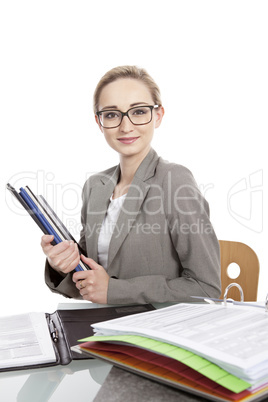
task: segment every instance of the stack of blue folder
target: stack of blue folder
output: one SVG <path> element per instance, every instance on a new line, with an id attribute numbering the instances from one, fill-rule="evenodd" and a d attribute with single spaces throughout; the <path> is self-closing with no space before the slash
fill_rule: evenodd
<path id="1" fill-rule="evenodd" d="M 19 192 L 16 191 L 15 188 L 8 183 L 7 188 L 16 198 L 27 211 L 33 219 L 43 232 L 45 234 L 53 235 L 54 237 L 52 244 L 55 245 L 65 240 L 71 240 L 77 243 L 76 241 L 50 206 L 42 195 L 36 196 L 27 185 L 25 188 L 20 188 Z M 79 271 L 91 269 L 85 263 L 80 260 L 80 261 L 74 271 Z M 78 247 L 81 254 L 81 249 Z"/>

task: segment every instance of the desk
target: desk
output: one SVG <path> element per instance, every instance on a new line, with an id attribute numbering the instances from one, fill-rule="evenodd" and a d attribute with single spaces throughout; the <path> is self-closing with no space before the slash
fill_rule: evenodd
<path id="1" fill-rule="evenodd" d="M 113 366 L 105 381 L 94 400 L 94 402 L 169 402 L 212 402 L 205 399 L 158 383 Z"/>
<path id="2" fill-rule="evenodd" d="M 24 370 L 0 373 L 0 398 L 1 402 L 71 402 L 77 401 L 82 402 L 88 402 L 93 401 L 102 384 L 107 376 L 112 366 L 96 359 L 88 359 L 90 360 L 74 361 L 66 366 L 57 366 L 53 367 L 29 370 Z"/>
<path id="3" fill-rule="evenodd" d="M 85 402 L 167 402 L 197 402 L 206 401 L 205 399 L 179 391 L 112 366 L 97 359 L 87 360 L 72 362 L 67 366 L 59 366 L 43 369 L 25 370 L 8 372 L 0 374 L 0 398 L 1 402 Z"/>

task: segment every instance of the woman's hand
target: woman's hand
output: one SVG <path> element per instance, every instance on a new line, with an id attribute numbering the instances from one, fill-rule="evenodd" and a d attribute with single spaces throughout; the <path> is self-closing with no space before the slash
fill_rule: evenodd
<path id="1" fill-rule="evenodd" d="M 72 241 L 67 240 L 60 243 L 54 246 L 50 245 L 54 237 L 53 235 L 43 235 L 41 241 L 41 246 L 43 251 L 46 256 L 51 267 L 58 272 L 62 274 L 66 274 L 70 272 L 75 269 L 75 268 L 79 263 L 80 257 L 77 244 Z"/>
<path id="2" fill-rule="evenodd" d="M 76 286 L 84 300 L 87 300 L 96 303 L 107 304 L 107 294 L 108 290 L 109 276 L 106 271 L 101 265 L 97 264 L 92 258 L 87 258 L 81 254 L 82 261 L 86 263 L 91 269 L 91 270 L 75 272 L 73 276 L 73 280 L 76 284 Z"/>

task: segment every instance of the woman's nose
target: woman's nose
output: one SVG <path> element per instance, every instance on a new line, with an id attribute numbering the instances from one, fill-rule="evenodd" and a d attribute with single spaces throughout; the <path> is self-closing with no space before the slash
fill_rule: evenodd
<path id="1" fill-rule="evenodd" d="M 122 122 L 121 122 L 120 126 L 120 130 L 124 132 L 129 132 L 133 131 L 134 126 L 133 125 L 129 118 L 127 117 L 129 116 L 123 116 Z"/>

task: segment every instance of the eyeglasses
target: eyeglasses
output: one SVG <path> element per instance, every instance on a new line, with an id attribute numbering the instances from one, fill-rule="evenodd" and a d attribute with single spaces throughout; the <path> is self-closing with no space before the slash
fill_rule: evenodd
<path id="1" fill-rule="evenodd" d="M 127 116 L 132 124 L 137 125 L 144 125 L 150 123 L 152 120 L 152 110 L 157 108 L 160 106 L 156 105 L 152 106 L 147 106 L 131 107 L 128 111 L 124 112 L 117 110 L 106 110 L 98 111 L 96 114 L 98 117 L 99 122 L 102 127 L 107 129 L 119 127 L 122 122 L 124 116 Z"/>

